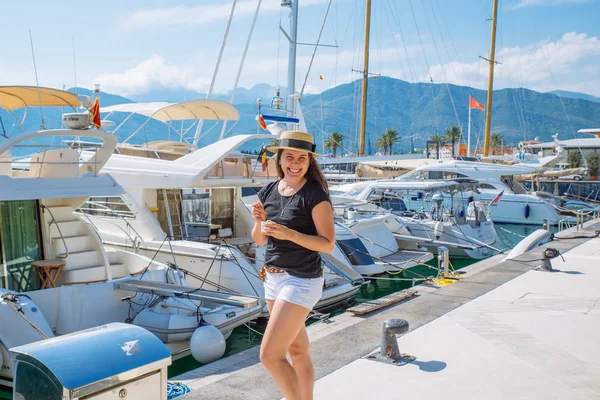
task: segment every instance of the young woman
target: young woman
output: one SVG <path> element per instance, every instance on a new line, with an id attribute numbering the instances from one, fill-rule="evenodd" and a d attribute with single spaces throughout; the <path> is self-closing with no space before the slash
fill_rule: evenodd
<path id="1" fill-rule="evenodd" d="M 267 244 L 265 263 L 261 271 L 265 284 L 265 295 L 270 317 L 261 346 L 260 359 L 275 380 L 287 400 L 309 400 L 313 398 L 314 372 L 309 353 L 309 343 L 304 321 L 321 296 L 324 279 L 319 252 L 331 253 L 335 245 L 335 235 L 333 215 L 326 181 L 315 159 L 316 153 L 312 135 L 302 132 L 288 131 L 281 134 L 279 145 L 267 149 L 277 153 L 277 170 L 280 179 L 263 187 L 258 194 L 259 201 L 252 205 L 252 216 L 255 222 L 251 235 L 259 246 Z M 286 352 L 290 354 L 291 364 L 286 359 Z"/>

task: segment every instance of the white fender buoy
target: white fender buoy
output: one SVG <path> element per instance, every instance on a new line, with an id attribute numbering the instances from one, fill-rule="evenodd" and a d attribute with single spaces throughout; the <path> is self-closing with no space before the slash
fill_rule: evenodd
<path id="1" fill-rule="evenodd" d="M 201 363 L 206 364 L 219 359 L 224 355 L 226 348 L 226 342 L 224 336 L 215 326 L 203 323 L 193 332 L 190 342 L 190 350 L 192 355 L 195 360 Z"/>

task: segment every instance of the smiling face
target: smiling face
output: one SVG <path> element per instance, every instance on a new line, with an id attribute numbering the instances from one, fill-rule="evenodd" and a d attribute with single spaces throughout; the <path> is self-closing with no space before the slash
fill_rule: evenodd
<path id="1" fill-rule="evenodd" d="M 282 149 L 279 158 L 279 164 L 285 178 L 293 180 L 299 180 L 305 177 L 310 164 L 309 152 L 298 150 Z"/>

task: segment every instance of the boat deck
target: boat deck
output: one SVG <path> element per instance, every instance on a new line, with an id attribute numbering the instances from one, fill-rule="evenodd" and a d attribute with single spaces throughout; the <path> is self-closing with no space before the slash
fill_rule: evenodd
<path id="1" fill-rule="evenodd" d="M 419 286 L 419 296 L 361 318 L 346 313 L 333 318 L 329 324 L 319 323 L 308 327 L 316 376 L 315 399 L 362 399 L 366 398 L 407 399 L 430 399 L 438 397 L 448 399 L 600 399 L 600 348 L 595 344 L 600 326 L 600 291 L 596 288 L 600 277 L 600 238 L 564 238 L 546 246 L 559 249 L 564 255 L 564 262 L 559 258 L 552 261 L 556 272 L 536 270 L 543 248 L 536 249 L 515 260 L 501 263 L 502 255 L 479 262 L 467 268 L 467 276 L 454 284 L 439 288 Z M 214 398 L 241 399 L 280 399 L 281 395 L 273 381 L 258 361 L 258 346 L 176 378 L 196 390 L 184 396 L 184 400 Z M 379 348 L 382 322 L 394 318 L 402 318 L 410 323 L 411 331 L 397 339 L 400 351 L 417 357 L 415 362 L 402 366 L 394 366 L 361 358 Z M 587 231 L 592 232 L 600 226 L 597 222 L 588 226 Z"/>

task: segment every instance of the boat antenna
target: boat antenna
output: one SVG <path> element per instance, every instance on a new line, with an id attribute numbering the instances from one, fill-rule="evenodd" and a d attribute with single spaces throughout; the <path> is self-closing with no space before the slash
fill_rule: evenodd
<path id="1" fill-rule="evenodd" d="M 73 58 L 73 68 L 74 78 L 75 92 L 77 96 L 78 94 L 77 78 L 76 73 L 76 67 L 75 48 L 75 42 L 74 38 L 72 38 L 72 42 Z"/>
<path id="2" fill-rule="evenodd" d="M 484 151 L 483 156 L 487 157 L 489 152 L 490 130 L 492 110 L 493 79 L 495 62 L 495 43 L 497 19 L 498 0 L 494 0 L 493 6 L 492 27 L 490 49 L 490 60 L 484 58 L 489 64 L 488 88 L 486 108 L 486 117 L 484 139 Z"/>
<path id="3" fill-rule="evenodd" d="M 38 97 L 40 110 L 41 122 L 41 130 L 45 130 L 45 126 L 43 114 L 43 110 L 41 98 L 41 94 L 38 77 L 34 49 L 32 37 L 31 30 L 29 30 L 30 41 L 34 70 L 36 80 L 36 84 L 38 91 Z"/>

